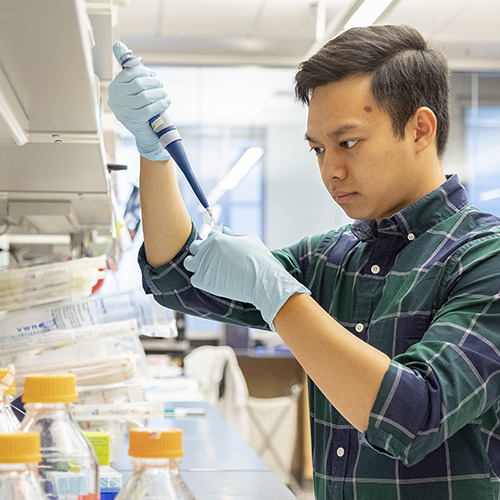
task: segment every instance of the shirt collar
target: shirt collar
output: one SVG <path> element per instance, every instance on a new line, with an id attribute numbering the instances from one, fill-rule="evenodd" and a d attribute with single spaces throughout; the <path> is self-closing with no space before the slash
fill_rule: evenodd
<path id="1" fill-rule="evenodd" d="M 438 188 L 409 206 L 389 217 L 381 220 L 380 225 L 374 220 L 356 220 L 351 225 L 351 230 L 355 237 L 362 241 L 373 241 L 379 234 L 400 235 L 410 241 L 424 233 L 429 229 L 457 212 L 469 204 L 466 190 L 460 183 L 457 175 L 446 175 L 447 180 Z"/>

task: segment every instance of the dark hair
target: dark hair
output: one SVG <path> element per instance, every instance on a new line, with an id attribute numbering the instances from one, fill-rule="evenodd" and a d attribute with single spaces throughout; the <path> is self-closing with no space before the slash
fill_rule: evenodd
<path id="1" fill-rule="evenodd" d="M 377 103 L 390 117 L 395 136 L 403 139 L 405 135 L 405 127 L 411 117 L 419 107 L 426 106 L 433 111 L 437 119 L 437 153 L 441 159 L 446 148 L 449 130 L 449 73 L 447 61 L 443 54 L 429 47 L 422 35 L 412 27 L 403 25 L 380 25 L 361 28 L 352 28 L 329 40 L 316 54 L 301 63 L 295 77 L 295 97 L 302 103 L 308 105 L 313 91 L 317 87 L 340 81 L 349 77 L 364 74 L 372 74 L 372 92 Z"/>

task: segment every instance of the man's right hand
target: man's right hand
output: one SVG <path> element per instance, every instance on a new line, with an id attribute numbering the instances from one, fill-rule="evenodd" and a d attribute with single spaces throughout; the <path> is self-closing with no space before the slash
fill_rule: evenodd
<path id="1" fill-rule="evenodd" d="M 152 161 L 166 161 L 171 157 L 162 145 L 149 124 L 149 119 L 164 112 L 169 106 L 171 102 L 163 88 L 163 85 L 154 72 L 143 66 L 138 66 L 123 69 L 110 84 L 108 90 L 108 104 L 118 120 L 135 136 L 137 148 L 141 156 Z"/>

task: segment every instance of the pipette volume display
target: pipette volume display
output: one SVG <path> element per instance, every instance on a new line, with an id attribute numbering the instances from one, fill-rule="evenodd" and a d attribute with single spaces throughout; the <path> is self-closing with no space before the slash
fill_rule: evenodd
<path id="1" fill-rule="evenodd" d="M 162 145 L 168 152 L 182 171 L 198 199 L 209 214 L 211 219 L 213 218 L 207 199 L 193 171 L 182 143 L 182 139 L 180 135 L 167 112 L 165 111 L 160 115 L 154 116 L 148 121 L 157 135 Z M 113 52 L 118 62 L 123 69 L 141 64 L 143 60 L 139 57 L 134 57 L 133 53 L 122 42 L 118 42 L 113 45 Z"/>

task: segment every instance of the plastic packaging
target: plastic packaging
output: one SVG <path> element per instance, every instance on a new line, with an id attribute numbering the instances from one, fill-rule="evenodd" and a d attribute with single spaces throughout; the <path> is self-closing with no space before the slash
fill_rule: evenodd
<path id="1" fill-rule="evenodd" d="M 23 400 L 25 404 L 26 415 L 22 423 L 21 430 L 38 432 L 41 437 L 41 454 L 42 458 L 39 469 L 39 482 L 51 500 L 99 500 L 99 464 L 94 450 L 71 414 L 72 403 L 77 400 L 75 376 L 71 374 L 61 374 L 59 375 L 29 375 L 25 381 Z"/>
<path id="2" fill-rule="evenodd" d="M 99 385 L 84 387 L 77 387 L 77 391 L 79 395 L 79 400 L 78 404 L 106 404 L 123 403 L 142 402 L 145 398 L 145 393 L 144 389 L 145 381 L 140 379 L 124 383 Z"/>
<path id="3" fill-rule="evenodd" d="M 106 385 L 124 383 L 133 380 L 144 380 L 150 377 L 146 356 L 137 331 L 93 339 L 59 347 L 55 349 L 37 350 L 16 353 L 10 356 L 0 353 L 3 362 L 12 362 L 17 369 L 16 384 L 20 393 L 24 385 L 25 376 L 34 373 L 75 373 L 79 393 L 81 388 L 99 385 Z"/>
<path id="4" fill-rule="evenodd" d="M 0 272 L 0 310 L 9 310 L 44 304 L 73 297 L 85 297 L 91 295 L 93 286 L 96 281 L 104 278 L 106 266 L 106 255 L 97 257 L 84 258 L 50 264 L 39 265 L 26 268 L 13 269 Z"/>
<path id="5" fill-rule="evenodd" d="M 178 429 L 165 429 L 139 428 L 130 430 L 130 443 L 129 454 L 132 458 L 133 470 L 132 474 L 115 500 L 194 500 L 194 497 L 179 473 L 179 460 L 183 456 L 182 441 L 182 431 Z"/>
<path id="6" fill-rule="evenodd" d="M 78 342 L 130 332 L 138 332 L 137 320 L 133 319 L 122 321 L 110 323 L 87 326 L 80 328 L 73 328 L 61 330 L 47 330 L 30 328 L 26 331 L 20 328 L 13 333 L 0 335 L 0 352 L 4 355 L 14 353 L 21 351 L 46 349 L 71 344 Z"/>
<path id="7" fill-rule="evenodd" d="M 203 408 L 194 408 L 178 407 L 165 409 L 165 404 L 161 401 L 152 402 L 146 401 L 145 402 L 106 404 L 79 404 L 74 406 L 73 411 L 73 415 L 77 421 L 110 420 L 117 419 L 115 420 L 160 419 L 170 417 L 204 416 L 207 411 Z"/>
<path id="8" fill-rule="evenodd" d="M 59 363 L 41 363 L 30 365 L 25 365 L 20 368 L 18 373 L 20 378 L 28 374 L 39 371 L 45 373 L 61 373 L 72 372 L 77 378 L 78 384 L 82 386 L 95 385 L 99 382 L 110 384 L 119 382 L 133 378 L 136 373 L 134 360 L 132 354 L 123 353 L 105 357 L 97 356 L 97 354 L 95 359 L 71 360 Z"/>
<path id="9" fill-rule="evenodd" d="M 42 338 L 50 332 L 55 332 L 59 330 L 66 330 L 95 327 L 96 325 L 120 322 L 127 320 L 136 320 L 140 334 L 156 337 L 175 337 L 177 333 L 174 312 L 158 304 L 151 295 L 146 295 L 141 289 L 112 295 L 104 296 L 93 296 L 85 299 L 65 301 L 49 307 L 34 307 L 24 311 L 12 311 L 3 315 L 0 324 L 0 346 L 8 338 L 9 344 L 3 347 L 15 347 L 17 339 L 28 337 L 32 339 Z M 32 344 L 34 348 L 42 345 L 43 339 L 39 345 Z"/>
<path id="10" fill-rule="evenodd" d="M 138 419 L 150 419 L 155 418 L 159 419 L 164 418 L 165 410 L 163 402 L 136 402 L 134 403 L 102 404 L 103 405 L 93 404 L 79 404 L 74 406 L 73 411 L 73 415 L 77 421 L 82 421 L 118 419 L 119 420 Z"/>
<path id="11" fill-rule="evenodd" d="M 0 500 L 49 500 L 36 480 L 37 469 L 37 465 L 41 458 L 40 451 L 40 437 L 38 433 L 34 432 L 21 433 L 0 434 Z"/>
<path id="12" fill-rule="evenodd" d="M 11 403 L 16 392 L 14 372 L 14 368 L 11 364 L 8 368 L 0 368 L 0 433 L 9 433 L 19 431 L 20 423 L 13 412 Z"/>

